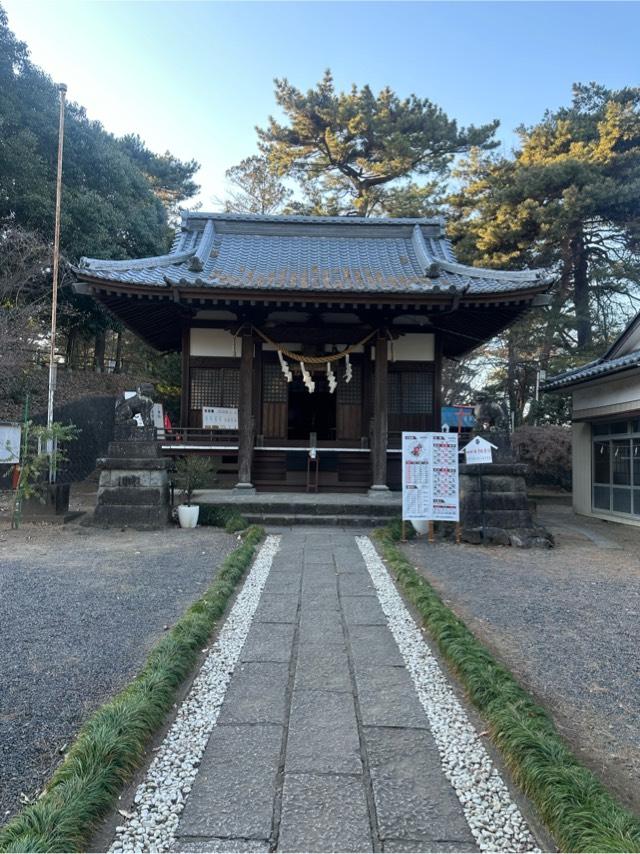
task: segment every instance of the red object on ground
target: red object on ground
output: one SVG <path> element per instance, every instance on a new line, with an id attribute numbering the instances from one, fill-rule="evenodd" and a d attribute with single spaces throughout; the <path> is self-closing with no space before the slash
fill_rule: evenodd
<path id="1" fill-rule="evenodd" d="M 20 475 L 20 467 L 17 463 L 12 470 L 12 479 L 11 484 L 14 491 L 17 489 L 19 481 Z"/>

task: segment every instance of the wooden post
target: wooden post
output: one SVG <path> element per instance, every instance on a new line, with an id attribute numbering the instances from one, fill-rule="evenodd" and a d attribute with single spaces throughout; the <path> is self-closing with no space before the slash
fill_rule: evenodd
<path id="1" fill-rule="evenodd" d="M 251 475 L 254 435 L 253 394 L 253 379 L 254 345 L 253 337 L 250 328 L 242 331 L 241 340 L 242 344 L 239 383 L 239 400 L 238 423 L 239 429 L 238 438 L 239 442 L 238 457 L 238 482 L 235 489 L 253 490 Z"/>
<path id="2" fill-rule="evenodd" d="M 190 327 L 187 323 L 183 326 L 182 335 L 181 364 L 181 385 L 180 408 L 180 428 L 183 430 L 189 427 L 190 389 Z"/>
<path id="3" fill-rule="evenodd" d="M 431 519 L 428 523 L 428 542 L 432 545 L 435 541 L 435 532 L 434 523 Z"/>
<path id="4" fill-rule="evenodd" d="M 388 430 L 388 344 L 386 336 L 380 333 L 376 339 L 375 346 L 374 401 L 372 462 L 373 484 L 368 494 L 373 495 L 389 492 L 387 484 L 387 452 Z"/>

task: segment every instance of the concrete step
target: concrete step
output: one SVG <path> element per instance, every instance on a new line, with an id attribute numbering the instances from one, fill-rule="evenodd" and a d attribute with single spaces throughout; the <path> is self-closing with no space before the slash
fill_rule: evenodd
<path id="1" fill-rule="evenodd" d="M 281 513 L 243 513 L 244 518 L 251 524 L 257 524 L 269 526 L 327 526 L 350 527 L 363 527 L 368 528 L 385 526 L 389 521 L 389 516 L 354 514 L 331 515 L 327 514 Z"/>

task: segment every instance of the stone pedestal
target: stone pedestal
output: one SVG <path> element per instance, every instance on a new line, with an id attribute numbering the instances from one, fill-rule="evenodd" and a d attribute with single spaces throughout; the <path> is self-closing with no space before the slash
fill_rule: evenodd
<path id="1" fill-rule="evenodd" d="M 486 543 L 530 547 L 549 547 L 553 545 L 553 537 L 545 528 L 536 524 L 533 519 L 529 507 L 525 479 L 526 465 L 510 462 L 499 462 L 490 464 L 460 465 L 460 520 L 463 541 L 474 543 Z"/>
<path id="2" fill-rule="evenodd" d="M 160 528 L 167 524 L 169 517 L 168 461 L 160 457 L 156 441 L 115 441 L 109 444 L 109 457 L 97 461 L 101 470 L 94 521 L 98 525 L 104 526 L 142 528 Z"/>

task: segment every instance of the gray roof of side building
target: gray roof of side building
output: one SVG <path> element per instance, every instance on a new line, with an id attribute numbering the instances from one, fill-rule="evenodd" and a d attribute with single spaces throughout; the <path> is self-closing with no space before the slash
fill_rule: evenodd
<path id="1" fill-rule="evenodd" d="M 577 368 L 572 369 L 549 379 L 542 386 L 543 391 L 557 391 L 594 379 L 602 377 L 625 370 L 640 367 L 640 349 L 617 358 L 611 359 L 604 357 Z"/>
<path id="2" fill-rule="evenodd" d="M 457 263 L 441 219 L 273 216 L 245 214 L 183 212 L 181 224 L 169 254 L 150 258 L 118 261 L 82 258 L 77 269 L 80 278 L 125 284 L 163 287 L 167 285 L 227 289 L 427 294 L 442 292 L 497 295 L 524 290 L 545 290 L 555 278 L 546 270 L 508 272 L 476 268 Z"/>

